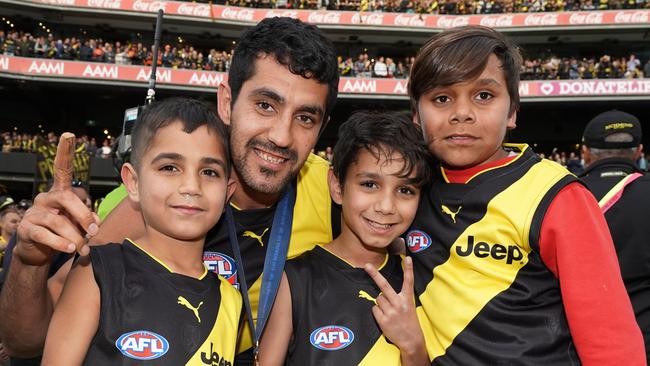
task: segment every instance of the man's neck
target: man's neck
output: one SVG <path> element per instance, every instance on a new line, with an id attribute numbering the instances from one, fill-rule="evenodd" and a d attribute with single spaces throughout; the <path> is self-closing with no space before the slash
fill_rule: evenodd
<path id="1" fill-rule="evenodd" d="M 276 204 L 280 197 L 280 193 L 268 194 L 257 191 L 246 185 L 243 182 L 239 177 L 237 173 L 233 170 L 233 176 L 237 183 L 237 187 L 231 199 L 234 206 L 241 210 L 256 209 L 270 207 Z"/>

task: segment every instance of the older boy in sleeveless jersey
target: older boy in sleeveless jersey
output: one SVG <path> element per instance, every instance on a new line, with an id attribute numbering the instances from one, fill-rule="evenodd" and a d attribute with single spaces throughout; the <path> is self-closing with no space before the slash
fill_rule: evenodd
<path id="1" fill-rule="evenodd" d="M 92 247 L 88 256 L 82 256 L 73 265 L 50 323 L 43 358 L 43 365 L 141 365 L 144 361 L 162 365 L 230 365 L 234 362 L 235 350 L 242 305 L 241 295 L 225 280 L 207 269 L 201 260 L 206 233 L 217 221 L 236 185 L 230 177 L 229 151 L 226 126 L 201 102 L 178 98 L 156 103 L 146 107 L 133 129 L 133 149 L 131 162 L 124 165 L 121 172 L 131 201 L 138 206 L 145 224 L 144 235 L 120 243 Z M 58 230 L 55 224 L 38 222 L 38 218 L 26 214 L 26 219 L 52 233 Z"/>
<path id="2" fill-rule="evenodd" d="M 422 48 L 413 66 L 409 86 L 415 122 L 421 125 L 428 148 L 439 161 L 431 189 L 423 193 L 418 213 L 404 240 L 413 259 L 418 310 L 432 365 L 516 364 L 531 365 L 645 365 L 643 342 L 624 288 L 607 225 L 593 196 L 565 169 L 547 160 L 540 160 L 526 144 L 503 144 L 507 130 L 515 128 L 518 105 L 518 76 L 521 60 L 518 50 L 496 31 L 484 27 L 470 26 L 446 31 L 433 37 Z"/>
<path id="3" fill-rule="evenodd" d="M 349 365 L 417 365 L 428 364 L 422 333 L 418 324 L 413 301 L 413 284 L 412 265 L 410 259 L 406 261 L 404 276 L 399 255 L 388 255 L 387 246 L 408 228 L 417 210 L 420 189 L 430 176 L 429 155 L 424 144 L 419 141 L 421 132 L 403 115 L 359 112 L 351 116 L 340 128 L 338 141 L 334 149 L 333 167 L 329 174 L 329 183 L 332 199 L 342 206 L 341 234 L 330 243 L 317 247 L 297 258 L 287 262 L 283 279 L 260 348 L 260 364 L 269 366 L 286 364 L 295 365 L 334 364 Z M 366 263 L 378 268 L 385 279 L 376 285 L 363 269 Z M 398 295 L 392 288 L 403 291 Z"/>

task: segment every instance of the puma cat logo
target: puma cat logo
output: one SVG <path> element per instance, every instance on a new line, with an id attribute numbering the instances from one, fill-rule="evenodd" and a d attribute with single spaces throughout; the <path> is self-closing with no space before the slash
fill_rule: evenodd
<path id="1" fill-rule="evenodd" d="M 460 211 L 462 208 L 462 206 L 459 206 L 456 212 L 451 211 L 446 205 L 441 205 L 442 211 L 443 213 L 449 215 L 452 219 L 454 224 L 455 222 L 456 224 L 456 216 Z"/>
<path id="2" fill-rule="evenodd" d="M 259 235 L 258 235 L 251 231 L 243 231 L 245 232 L 241 235 L 244 237 L 250 237 L 256 239 L 260 244 L 262 246 L 264 245 L 262 239 L 262 238 L 264 235 L 268 230 L 268 228 L 267 228 Z"/>
<path id="3" fill-rule="evenodd" d="M 358 294 L 358 297 L 361 298 L 368 300 L 372 302 L 376 305 L 377 305 L 377 303 L 376 299 L 371 296 L 366 292 L 362 290 L 360 290 Z"/>
<path id="4" fill-rule="evenodd" d="M 197 319 L 200 324 L 202 322 L 201 321 L 198 310 L 203 303 L 202 301 L 199 303 L 197 307 L 192 306 L 192 304 L 186 299 L 182 296 L 178 296 L 178 304 L 185 306 L 187 308 L 193 312 Z"/>

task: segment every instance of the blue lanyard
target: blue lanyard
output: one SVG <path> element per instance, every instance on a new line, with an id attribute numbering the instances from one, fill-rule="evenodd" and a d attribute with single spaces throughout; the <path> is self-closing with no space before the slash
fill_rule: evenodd
<path id="1" fill-rule="evenodd" d="M 259 341 L 269 315 L 278 290 L 283 271 L 292 229 L 293 213 L 296 195 L 293 185 L 289 183 L 276 208 L 267 247 L 263 270 L 257 317 L 257 327 L 254 325 L 245 274 L 236 232 L 234 217 L 230 205 L 226 206 L 226 218 L 231 246 L 237 263 L 237 268 L 240 287 L 248 318 L 249 325 L 254 337 L 254 354 L 257 354 Z"/>

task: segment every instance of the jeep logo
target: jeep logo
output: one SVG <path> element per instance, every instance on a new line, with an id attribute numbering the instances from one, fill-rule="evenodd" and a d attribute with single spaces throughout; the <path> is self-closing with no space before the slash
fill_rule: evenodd
<path id="1" fill-rule="evenodd" d="M 489 256 L 497 260 L 501 260 L 505 259 L 507 264 L 511 264 L 515 261 L 519 261 L 523 259 L 523 254 L 519 248 L 515 245 L 506 246 L 499 244 L 495 244 L 491 245 L 485 242 L 474 243 L 474 237 L 470 235 L 468 238 L 467 246 L 464 250 L 461 246 L 456 247 L 456 251 L 459 256 L 466 257 L 472 254 L 479 258 L 485 258 Z"/>

